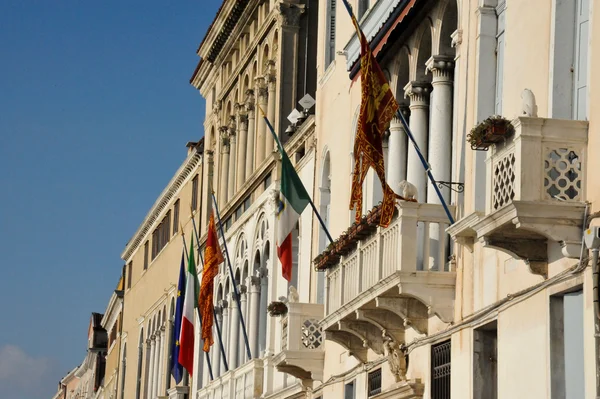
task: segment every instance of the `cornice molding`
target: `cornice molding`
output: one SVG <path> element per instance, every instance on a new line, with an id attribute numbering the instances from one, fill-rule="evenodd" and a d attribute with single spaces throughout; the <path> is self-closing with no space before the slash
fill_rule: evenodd
<path id="1" fill-rule="evenodd" d="M 126 246 L 121 256 L 124 261 L 128 262 L 133 254 L 139 247 L 145 237 L 151 229 L 164 209 L 168 206 L 175 195 L 185 182 L 197 166 L 201 164 L 202 158 L 202 154 L 195 148 L 180 167 L 158 198 L 147 215 L 144 220 Z"/>

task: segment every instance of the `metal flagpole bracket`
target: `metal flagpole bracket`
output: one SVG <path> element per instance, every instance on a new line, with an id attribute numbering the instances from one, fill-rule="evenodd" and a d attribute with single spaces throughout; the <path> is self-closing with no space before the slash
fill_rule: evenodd
<path id="1" fill-rule="evenodd" d="M 464 191 L 464 183 L 462 182 L 453 182 L 441 181 L 437 181 L 437 184 L 439 188 L 446 187 L 455 192 L 459 193 L 463 193 Z M 456 188 L 451 187 L 456 185 Z"/>

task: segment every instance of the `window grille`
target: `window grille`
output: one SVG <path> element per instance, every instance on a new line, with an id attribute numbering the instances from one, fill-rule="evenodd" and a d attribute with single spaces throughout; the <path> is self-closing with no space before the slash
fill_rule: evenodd
<path id="1" fill-rule="evenodd" d="M 432 388 L 431 395 L 431 399 L 450 399 L 451 358 L 451 341 L 446 341 L 432 346 L 431 353 L 431 362 L 432 366 L 431 371 Z"/>
<path id="2" fill-rule="evenodd" d="M 381 373 L 381 369 L 378 369 L 373 371 L 368 374 L 368 396 L 370 397 L 378 394 L 381 393 L 382 379 Z"/>

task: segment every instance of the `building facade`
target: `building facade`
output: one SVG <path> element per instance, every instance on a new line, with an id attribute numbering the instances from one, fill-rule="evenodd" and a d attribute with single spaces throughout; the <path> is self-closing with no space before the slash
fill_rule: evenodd
<path id="1" fill-rule="evenodd" d="M 189 83 L 207 100 L 203 141 L 189 144 L 187 157 L 121 254 L 125 264 L 122 294 L 114 293 L 101 323 L 109 335 L 104 382 L 99 392 L 107 398 L 305 398 L 309 399 L 416 398 L 586 398 L 596 396 L 598 357 L 595 332 L 593 257 L 581 237 L 600 223 L 597 204 L 600 188 L 592 172 L 597 164 L 592 151 L 600 137 L 594 114 L 600 81 L 592 72 L 600 60 L 600 19 L 591 0 L 349 0 L 398 101 L 401 114 L 438 183 L 434 187 L 398 114 L 391 122 L 383 143 L 387 181 L 397 193 L 414 195 L 418 202 L 398 201 L 392 223 L 385 228 L 377 226 L 383 189 L 371 170 L 363 186 L 363 216 L 348 209 L 354 162 L 354 142 L 361 100 L 360 43 L 341 0 L 225 0 L 197 51 L 200 61 Z M 200 229 L 200 251 L 205 244 L 207 220 L 217 204 L 225 237 L 218 236 L 227 256 L 215 280 L 215 343 L 207 355 L 200 350 L 200 336 L 196 340 L 194 373 L 176 387 L 169 370 L 175 295 L 182 249 L 181 230 L 192 241 L 192 216 Z M 307 207 L 293 233 L 293 269 L 291 282 L 283 279 L 276 249 L 277 210 L 281 169 L 277 147 L 262 116 L 263 112 L 275 129 L 334 241 Z M 316 105 L 298 106 L 306 93 L 316 99 Z M 59 389 L 82 377 L 71 372 Z M 272 304 L 286 308 L 275 317 Z M 486 128 L 499 125 L 505 130 L 499 133 Z"/>

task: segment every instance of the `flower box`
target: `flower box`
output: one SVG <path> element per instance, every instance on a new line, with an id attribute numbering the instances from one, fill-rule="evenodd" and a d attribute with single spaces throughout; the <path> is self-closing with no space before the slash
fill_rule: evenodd
<path id="1" fill-rule="evenodd" d="M 490 145 L 501 142 L 514 133 L 514 128 L 509 120 L 497 115 L 495 115 L 486 119 L 473 128 L 467 136 L 467 141 L 471 144 L 471 149 L 487 151 Z"/>
<path id="2" fill-rule="evenodd" d="M 271 302 L 267 307 L 267 310 L 271 317 L 272 316 L 279 316 L 287 314 L 288 310 L 287 306 L 285 303 L 278 301 L 273 301 L 275 302 Z"/>

